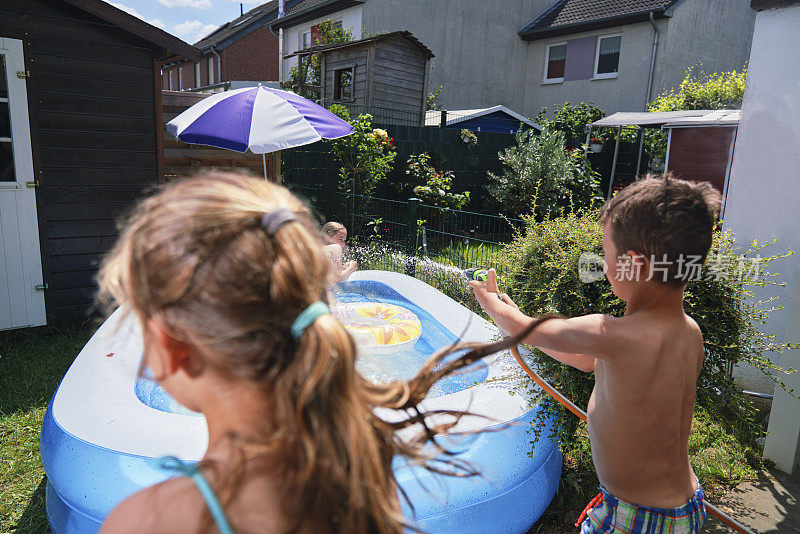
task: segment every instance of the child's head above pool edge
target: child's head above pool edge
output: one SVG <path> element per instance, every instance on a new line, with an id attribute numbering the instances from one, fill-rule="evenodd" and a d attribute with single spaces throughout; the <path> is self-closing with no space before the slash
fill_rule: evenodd
<path id="1" fill-rule="evenodd" d="M 624 299 L 625 285 L 652 281 L 680 291 L 692 276 L 696 276 L 711 247 L 715 222 L 722 202 L 721 195 L 710 183 L 680 180 L 668 173 L 661 176 L 648 175 L 621 190 L 601 208 L 597 221 L 604 227 L 604 247 L 607 275 L 617 294 Z"/>

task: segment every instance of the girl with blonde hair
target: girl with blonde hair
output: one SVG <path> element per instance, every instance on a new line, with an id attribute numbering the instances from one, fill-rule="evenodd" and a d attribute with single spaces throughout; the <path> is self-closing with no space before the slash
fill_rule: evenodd
<path id="1" fill-rule="evenodd" d="M 456 347 L 434 354 L 414 379 L 378 385 L 367 381 L 355 371 L 356 346 L 342 325 L 329 313 L 326 280 L 331 266 L 320 246 L 320 231 L 312 224 L 308 208 L 281 186 L 234 174 L 214 173 L 173 185 L 141 203 L 101 268 L 101 293 L 135 313 L 143 329 L 145 352 L 143 364 L 149 367 L 158 383 L 181 404 L 205 415 L 210 436 L 206 453 L 199 465 L 187 465 L 173 458 L 164 460 L 164 467 L 186 474 L 133 494 L 113 510 L 102 527 L 102 534 L 169 532 L 336 532 L 362 534 L 401 533 L 407 525 L 400 511 L 392 463 L 397 453 L 425 465 L 422 445 L 455 423 L 434 423 L 416 407 L 437 380 L 523 338 L 539 321 L 516 336 L 493 344 L 460 346 L 469 351 L 442 362 Z M 401 440 L 395 432 L 408 426 L 420 429 L 417 437 Z M 389 421 L 375 414 L 382 406 L 398 416 Z M 474 474 L 467 466 L 454 470 L 462 476 Z"/>

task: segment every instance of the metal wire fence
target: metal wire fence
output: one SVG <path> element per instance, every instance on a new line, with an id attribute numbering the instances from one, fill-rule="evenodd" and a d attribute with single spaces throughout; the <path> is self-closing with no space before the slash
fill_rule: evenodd
<path id="1" fill-rule="evenodd" d="M 400 272 L 419 278 L 463 303 L 470 304 L 462 270 L 474 267 L 497 269 L 501 274 L 512 268 L 503 249 L 511 242 L 517 232 L 523 229 L 525 222 L 521 220 L 460 210 L 455 210 L 423 204 L 417 199 L 402 201 L 331 191 L 329 187 L 302 185 L 288 185 L 291 189 L 311 206 L 320 223 L 331 221 L 342 222 L 348 229 L 351 255 L 363 269 L 376 269 Z"/>

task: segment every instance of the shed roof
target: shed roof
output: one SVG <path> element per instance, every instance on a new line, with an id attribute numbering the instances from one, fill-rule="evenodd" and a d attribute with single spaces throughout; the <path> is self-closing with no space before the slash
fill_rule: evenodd
<path id="1" fill-rule="evenodd" d="M 406 39 L 419 48 L 428 60 L 435 55 L 409 31 L 403 30 L 381 34 L 358 40 L 338 43 L 318 45 L 303 49 L 284 56 L 284 58 L 288 58 L 296 56 L 304 56 L 315 53 L 324 52 L 362 45 L 368 43 L 393 37 L 401 37 Z"/>
<path id="2" fill-rule="evenodd" d="M 693 116 L 676 119 L 664 124 L 663 128 L 695 126 L 735 126 L 739 124 L 741 116 L 741 110 L 716 110 L 702 116 Z"/>
<path id="3" fill-rule="evenodd" d="M 102 0 L 62 0 L 78 8 L 129 32 L 171 53 L 196 61 L 202 56 L 200 50 L 176 37 L 136 17 L 125 12 Z"/>
<path id="4" fill-rule="evenodd" d="M 681 111 L 659 112 L 618 112 L 594 122 L 589 126 L 596 127 L 640 126 L 660 127 L 665 124 L 690 117 L 702 117 L 713 112 L 712 110 L 683 110 Z"/>
<path id="5" fill-rule="evenodd" d="M 542 128 L 539 124 L 517 113 L 502 105 L 497 105 L 492 107 L 475 109 L 451 110 L 446 111 L 446 125 L 454 124 L 496 112 L 502 112 L 536 129 L 541 130 Z M 441 111 L 435 110 L 430 110 L 426 112 L 425 121 L 425 126 L 440 126 L 441 122 Z"/>
<path id="6" fill-rule="evenodd" d="M 550 36 L 563 35 L 589 30 L 616 26 L 649 20 L 649 13 L 653 13 L 655 18 L 664 18 L 670 16 L 670 10 L 679 0 L 558 0 L 520 30 L 518 34 L 526 40 L 533 40 Z"/>

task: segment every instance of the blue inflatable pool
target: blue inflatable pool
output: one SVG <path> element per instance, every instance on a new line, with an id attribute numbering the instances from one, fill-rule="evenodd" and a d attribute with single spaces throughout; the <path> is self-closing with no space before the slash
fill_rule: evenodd
<path id="1" fill-rule="evenodd" d="M 123 317 L 118 311 L 105 322 L 74 361 L 49 405 L 41 432 L 41 454 L 48 480 L 46 502 L 49 525 L 54 534 L 96 533 L 105 517 L 117 503 L 138 490 L 171 476 L 158 468 L 157 459 L 169 454 L 191 462 L 201 460 L 207 445 L 205 418 L 180 406 L 155 383 L 137 375 L 142 352 L 141 333 L 133 316 Z M 432 533 L 524 533 L 548 506 L 557 488 L 561 469 L 561 457 L 546 428 L 532 452 L 528 430 L 540 407 L 530 408 L 523 395 L 509 395 L 512 382 L 491 380 L 506 375 L 513 361 L 508 354 L 497 354 L 476 366 L 469 373 L 442 379 L 422 405 L 426 409 L 467 409 L 483 417 L 464 417 L 455 430 L 465 432 L 497 426 L 500 430 L 450 439 L 449 447 L 482 473 L 481 477 L 457 478 L 434 474 L 418 467 L 409 466 L 399 457 L 394 464 L 397 480 L 412 502 L 410 507 L 401 498 L 405 515 L 424 531 Z M 335 295 L 340 303 L 387 303 L 410 310 L 419 320 L 421 332 L 412 347 L 382 360 L 403 363 L 394 369 L 374 368 L 360 361 L 360 371 L 368 376 L 412 374 L 432 352 L 455 341 L 491 341 L 499 334 L 495 327 L 423 282 L 401 274 L 378 271 L 355 272 L 348 283 L 339 285 Z"/>

